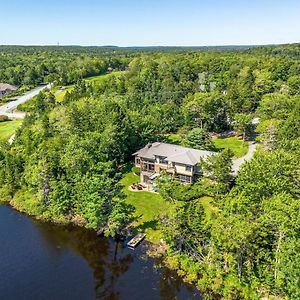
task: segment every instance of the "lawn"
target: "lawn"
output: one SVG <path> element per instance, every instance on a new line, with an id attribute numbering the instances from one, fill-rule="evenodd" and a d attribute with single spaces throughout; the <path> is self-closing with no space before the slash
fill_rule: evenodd
<path id="1" fill-rule="evenodd" d="M 71 92 L 74 88 L 74 85 L 71 85 L 64 88 L 65 89 L 60 90 L 56 93 L 55 94 L 55 98 L 57 102 L 62 102 L 67 92 Z"/>
<path id="2" fill-rule="evenodd" d="M 147 234 L 146 239 L 151 242 L 156 243 L 162 238 L 161 233 L 158 227 L 160 216 L 171 210 L 171 204 L 165 201 L 159 194 L 145 191 L 133 192 L 128 189 L 131 184 L 139 182 L 140 180 L 139 176 L 134 175 L 131 171 L 123 175 L 124 176 L 120 183 L 124 186 L 123 190 L 126 195 L 126 202 L 133 205 L 136 209 L 135 215 L 136 219 L 133 224 L 135 227 L 137 232 L 144 232 Z"/>
<path id="3" fill-rule="evenodd" d="M 116 76 L 121 76 L 119 75 L 125 72 L 123 71 L 116 71 L 114 72 L 102 75 L 99 75 L 91 77 L 85 78 L 84 81 L 91 83 L 97 83 L 108 78 L 113 75 Z M 64 97 L 67 92 L 71 92 L 74 88 L 74 85 L 71 85 L 67 86 L 62 90 L 56 93 L 55 96 L 57 102 L 62 102 Z"/>
<path id="4" fill-rule="evenodd" d="M 243 156 L 247 154 L 248 150 L 248 142 L 246 141 L 243 147 L 243 143 L 242 140 L 236 137 L 228 137 L 226 138 L 214 138 L 213 141 L 214 145 L 216 149 L 212 151 L 220 151 L 226 148 L 230 148 L 233 152 L 236 159 Z M 170 134 L 165 134 L 161 135 L 162 140 L 167 143 L 180 145 L 182 140 L 182 137 L 177 133 L 172 133 Z"/>
<path id="5" fill-rule="evenodd" d="M 171 133 L 167 134 L 163 134 L 162 136 L 162 140 L 163 138 L 164 142 L 171 144 L 175 144 L 179 145 L 181 144 L 181 140 L 182 140 L 180 135 L 177 133 Z"/>
<path id="6" fill-rule="evenodd" d="M 106 79 L 110 77 L 111 76 L 115 76 L 117 77 L 124 73 L 124 71 L 115 71 L 107 74 L 101 75 L 99 75 L 95 76 L 86 78 L 85 81 L 90 82 L 96 83 Z"/>
<path id="7" fill-rule="evenodd" d="M 17 128 L 21 126 L 22 122 L 22 120 L 16 120 L 12 121 L 0 122 L 0 141 L 2 142 L 6 141 L 13 135 Z"/>
<path id="8" fill-rule="evenodd" d="M 225 138 L 217 138 L 213 139 L 214 144 L 217 149 L 222 150 L 226 148 L 229 148 L 233 151 L 235 158 L 238 158 L 243 156 L 247 154 L 248 150 L 248 143 L 249 142 L 245 141 L 244 146 L 242 140 L 236 137 L 229 137 Z"/>

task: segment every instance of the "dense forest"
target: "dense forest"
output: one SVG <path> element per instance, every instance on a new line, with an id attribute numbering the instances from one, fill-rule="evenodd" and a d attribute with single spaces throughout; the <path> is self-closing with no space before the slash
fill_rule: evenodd
<path id="1" fill-rule="evenodd" d="M 31 112 L 27 115 L 12 144 L 4 143 L 0 149 L 0 196 L 27 213 L 58 222 L 72 222 L 94 229 L 105 227 L 107 236 L 123 230 L 132 221 L 134 208 L 126 202 L 119 183 L 123 170 L 132 161 L 132 153 L 149 142 L 163 140 L 166 134 L 181 134 L 182 144 L 200 149 L 212 149 L 211 135 L 233 131 L 247 140 L 253 117 L 259 118 L 260 122 L 256 129 L 258 148 L 253 158 L 242 166 L 235 181 L 231 174 L 232 152 L 225 150 L 209 161 L 203 162 L 203 167 L 213 176 L 200 179 L 192 185 L 184 185 L 172 178 L 162 176 L 158 182 L 161 196 L 173 205 L 174 211 L 161 217 L 162 229 L 167 246 L 166 262 L 188 281 L 196 285 L 208 299 L 257 299 L 265 297 L 300 298 L 300 124 L 300 44 L 241 49 L 126 49 L 70 47 L 63 48 L 0 47 L 0 81 L 20 85 L 35 85 L 42 82 L 52 82 L 57 86 L 74 84 L 74 88 L 66 93 L 62 101 L 58 101 L 52 91 L 40 93 L 35 99 Z M 109 69 L 118 71 L 100 81 L 90 82 L 82 78 L 106 73 Z M 213 198 L 213 209 L 208 211 L 199 200 L 203 195 Z"/>

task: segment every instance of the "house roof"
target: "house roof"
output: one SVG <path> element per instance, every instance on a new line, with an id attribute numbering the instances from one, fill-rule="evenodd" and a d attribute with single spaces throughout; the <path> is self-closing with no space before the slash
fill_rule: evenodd
<path id="1" fill-rule="evenodd" d="M 0 91 L 4 91 L 8 89 L 10 90 L 14 90 L 18 89 L 14 86 L 6 83 L 0 83 Z"/>
<path id="2" fill-rule="evenodd" d="M 159 156 L 164 157 L 167 161 L 172 162 L 180 163 L 190 165 L 195 165 L 200 162 L 200 158 L 206 158 L 214 153 L 214 152 L 183 147 L 178 145 L 164 143 L 157 142 L 149 144 L 132 155 L 136 155 L 143 158 L 154 160 L 155 156 Z"/>

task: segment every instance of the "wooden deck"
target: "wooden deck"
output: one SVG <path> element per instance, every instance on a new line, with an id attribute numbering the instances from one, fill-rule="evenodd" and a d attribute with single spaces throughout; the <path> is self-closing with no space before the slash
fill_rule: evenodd
<path id="1" fill-rule="evenodd" d="M 144 233 L 140 233 L 138 234 L 134 237 L 127 243 L 127 247 L 131 249 L 135 249 L 144 239 L 146 236 L 146 234 Z"/>

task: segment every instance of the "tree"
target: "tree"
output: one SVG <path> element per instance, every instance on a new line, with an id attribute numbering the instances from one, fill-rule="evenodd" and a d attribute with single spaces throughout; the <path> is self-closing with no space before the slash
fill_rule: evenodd
<path id="1" fill-rule="evenodd" d="M 295 75 L 288 78 L 287 82 L 289 89 L 289 93 L 292 95 L 296 95 L 300 94 L 300 75 Z"/>
<path id="2" fill-rule="evenodd" d="M 251 115 L 240 113 L 241 114 L 237 114 L 234 116 L 234 120 L 233 125 L 238 134 L 242 134 L 243 140 L 243 146 L 246 139 L 247 135 L 249 135 L 251 131 L 250 132 L 251 126 L 251 119 L 252 119 Z"/>
<path id="3" fill-rule="evenodd" d="M 199 128 L 194 128 L 189 132 L 183 142 L 183 144 L 184 146 L 196 149 L 204 150 L 208 150 L 214 147 L 213 146 L 213 145 L 210 138 L 208 133 L 206 130 Z"/>
<path id="4" fill-rule="evenodd" d="M 216 181 L 217 184 L 215 188 L 217 194 L 220 193 L 224 193 L 229 190 L 230 184 L 233 178 L 232 173 L 232 163 L 233 153 L 231 149 L 223 149 L 221 153 L 210 156 L 206 160 L 202 159 L 200 165 L 203 170 L 204 174 L 209 175 L 212 179 Z"/>

